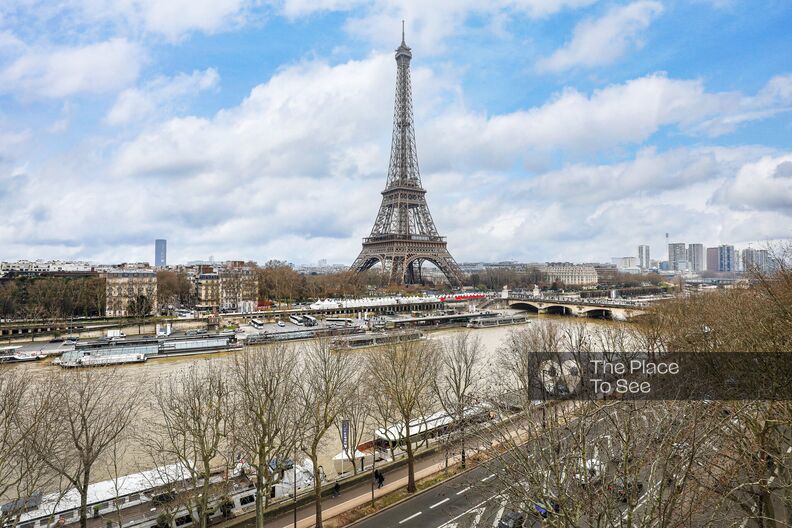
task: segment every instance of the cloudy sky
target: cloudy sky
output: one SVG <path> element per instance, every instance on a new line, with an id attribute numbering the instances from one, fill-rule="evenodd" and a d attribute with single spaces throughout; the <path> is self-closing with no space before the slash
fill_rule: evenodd
<path id="1" fill-rule="evenodd" d="M 153 260 L 153 239 L 168 238 L 170 263 L 207 258 L 352 263 L 377 213 L 388 165 L 395 75 L 393 51 L 399 42 L 402 18 L 413 54 L 413 86 L 419 161 L 431 211 L 456 260 L 590 261 L 637 254 L 637 244 L 650 243 L 654 257 L 662 257 L 665 232 L 675 241 L 744 245 L 792 236 L 792 4 L 787 0 L 432 0 L 4 0 L 0 10 L 0 261 L 22 258 L 85 259 L 100 262 Z"/>

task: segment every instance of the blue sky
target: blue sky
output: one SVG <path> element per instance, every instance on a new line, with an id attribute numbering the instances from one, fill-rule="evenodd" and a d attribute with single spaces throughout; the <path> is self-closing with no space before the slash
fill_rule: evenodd
<path id="1" fill-rule="evenodd" d="M 662 257 L 665 231 L 676 241 L 755 245 L 791 236 L 792 197 L 792 5 L 787 1 L 745 2 L 738 1 L 450 0 L 427 3 L 414 0 L 285 0 L 277 2 L 234 0 L 14 0 L 0 4 L 0 206 L 6 213 L 0 227 L 0 261 L 21 258 L 85 259 L 103 262 L 152 260 L 154 238 L 168 238 L 170 261 L 181 262 L 200 258 L 351 262 L 373 222 L 387 171 L 395 74 L 393 50 L 399 43 L 402 18 L 413 54 L 413 86 L 419 159 L 432 213 L 457 260 L 591 261 L 636 254 L 638 244 L 650 243 L 654 257 Z"/>

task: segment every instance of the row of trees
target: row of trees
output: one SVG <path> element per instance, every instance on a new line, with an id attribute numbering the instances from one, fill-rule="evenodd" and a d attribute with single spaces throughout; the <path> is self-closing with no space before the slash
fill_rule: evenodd
<path id="1" fill-rule="evenodd" d="M 332 351 L 325 340 L 298 349 L 283 344 L 252 349 L 234 355 L 229 364 L 215 360 L 198 363 L 156 380 L 133 380 L 114 370 L 84 370 L 50 375 L 32 384 L 13 370 L 0 370 L 0 498 L 31 497 L 38 489 L 75 490 L 80 494 L 80 526 L 85 528 L 88 517 L 88 484 L 101 473 L 118 477 L 126 457 L 147 457 L 156 468 L 180 462 L 184 472 L 179 477 L 189 482 L 171 505 L 163 505 L 166 517 L 185 505 L 194 515 L 196 525 L 205 528 L 214 502 L 228 492 L 228 483 L 215 483 L 207 477 L 223 467 L 227 472 L 243 459 L 253 469 L 248 476 L 255 484 L 257 526 L 262 526 L 270 489 L 279 477 L 283 460 L 305 456 L 312 462 L 317 526 L 322 526 L 320 456 L 328 450 L 347 419 L 350 424 L 348 457 L 354 461 L 355 447 L 378 428 L 404 424 L 404 435 L 414 434 L 409 424 L 442 408 L 459 417 L 480 379 L 480 344 L 464 333 L 442 346 L 422 341 L 395 345 L 367 356 Z M 410 492 L 416 491 L 413 444 L 403 444 L 408 461 Z M 8 513 L 12 520 L 25 507 L 20 502 L 18 511 Z M 349 465 L 356 474 L 359 470 L 356 464 Z"/>
<path id="2" fill-rule="evenodd" d="M 106 296 L 105 280 L 101 277 L 21 277 L 0 281 L 0 317 L 24 319 L 54 319 L 90 316 L 101 316 L 105 314 Z M 322 275 L 304 275 L 297 272 L 288 264 L 272 262 L 261 268 L 256 269 L 253 279 L 255 283 L 253 290 L 258 296 L 249 300 L 270 299 L 290 302 L 322 298 L 355 296 L 364 294 L 369 284 L 379 284 L 381 280 L 376 273 L 362 274 L 347 272 Z M 157 306 L 194 307 L 198 300 L 196 286 L 187 273 L 182 271 L 161 270 L 157 272 Z M 230 287 L 231 281 L 225 280 L 225 287 Z"/>
<path id="3" fill-rule="evenodd" d="M 64 318 L 78 316 L 95 316 L 104 314 L 105 306 L 105 281 L 97 277 L 48 277 L 44 278 L 22 277 L 12 280 L 0 281 L 0 317 L 37 318 Z"/>

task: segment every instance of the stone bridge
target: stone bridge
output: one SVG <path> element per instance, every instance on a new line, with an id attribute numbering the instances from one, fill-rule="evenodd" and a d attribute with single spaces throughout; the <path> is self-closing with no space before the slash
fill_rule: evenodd
<path id="1" fill-rule="evenodd" d="M 580 317 L 620 320 L 628 320 L 646 313 L 647 303 L 630 301 L 597 299 L 572 299 L 556 298 L 511 296 L 507 298 L 497 298 L 489 300 L 483 307 L 492 307 L 507 308 L 542 314 L 569 315 Z"/>

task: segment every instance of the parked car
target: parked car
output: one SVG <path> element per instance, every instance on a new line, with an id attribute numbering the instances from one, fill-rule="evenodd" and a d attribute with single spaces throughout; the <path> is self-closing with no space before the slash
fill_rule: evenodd
<path id="1" fill-rule="evenodd" d="M 549 514 L 554 513 L 559 513 L 560 509 L 560 505 L 553 501 L 548 502 L 538 502 L 534 503 L 534 508 L 539 515 L 543 518 L 547 518 Z"/>

